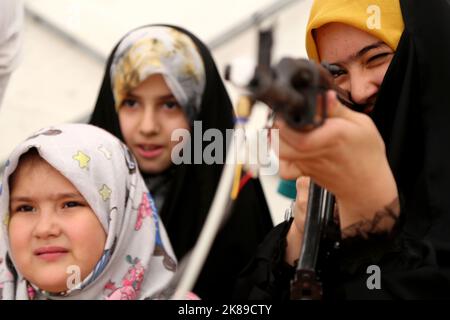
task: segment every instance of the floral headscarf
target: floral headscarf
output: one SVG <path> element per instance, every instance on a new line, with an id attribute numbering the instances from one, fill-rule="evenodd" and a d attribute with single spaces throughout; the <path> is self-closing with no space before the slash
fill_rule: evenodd
<path id="1" fill-rule="evenodd" d="M 162 298 L 162 291 L 173 277 L 177 264 L 165 230 L 156 211 L 154 202 L 141 177 L 135 160 L 128 149 L 116 138 L 102 129 L 87 124 L 67 124 L 41 130 L 22 143 L 12 152 L 5 169 L 0 197 L 0 299 L 129 299 Z M 103 254 L 91 273 L 76 287 L 66 292 L 54 295 L 42 291 L 25 279 L 15 267 L 9 251 L 8 223 L 9 217 L 9 198 L 10 194 L 8 179 L 17 167 L 20 157 L 32 148 L 35 148 L 40 156 L 74 185 L 89 204 L 104 229 L 107 236 Z"/>
<path id="2" fill-rule="evenodd" d="M 162 26 L 152 26 L 137 29 L 128 34 L 121 42 L 115 53 L 110 72 L 116 110 L 118 110 L 126 95 L 152 74 L 162 74 L 166 83 L 189 119 L 193 121 L 200 110 L 201 100 L 205 86 L 205 72 L 202 59 L 193 41 L 185 34 L 173 28 Z"/>

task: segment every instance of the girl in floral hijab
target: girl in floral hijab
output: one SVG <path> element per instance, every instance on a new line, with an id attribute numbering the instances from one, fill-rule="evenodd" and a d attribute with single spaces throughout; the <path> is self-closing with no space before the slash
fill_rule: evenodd
<path id="1" fill-rule="evenodd" d="M 163 298 L 162 291 L 170 281 L 176 269 L 176 261 L 165 230 L 157 214 L 153 200 L 140 175 L 134 158 L 125 145 L 104 130 L 86 124 L 68 124 L 41 130 L 18 146 L 10 156 L 4 173 L 0 199 L 0 299 L 132 299 Z"/>

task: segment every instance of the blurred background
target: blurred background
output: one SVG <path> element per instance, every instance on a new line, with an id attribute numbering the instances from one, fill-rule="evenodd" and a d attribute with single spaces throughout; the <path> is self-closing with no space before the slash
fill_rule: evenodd
<path id="1" fill-rule="evenodd" d="M 312 0 L 168 0 L 161 1 L 151 0 L 24 0 L 25 10 L 23 49 L 19 64 L 10 79 L 0 111 L 0 170 L 7 156 L 18 143 L 35 131 L 45 126 L 68 122 L 86 122 L 92 112 L 101 83 L 107 56 L 120 38 L 132 28 L 151 23 L 167 23 L 179 25 L 193 32 L 209 46 L 222 75 L 227 64 L 238 58 L 256 58 L 258 24 L 275 25 L 275 39 L 273 51 L 274 63 L 282 56 L 306 57 L 304 45 L 306 23 Z M 279 176 L 263 176 L 262 180 L 275 223 L 283 219 L 284 211 L 291 201 L 277 193 Z M 228 82 L 227 87 L 233 100 L 237 100 L 238 92 Z M 265 107 L 259 105 L 261 122 L 265 119 Z"/>

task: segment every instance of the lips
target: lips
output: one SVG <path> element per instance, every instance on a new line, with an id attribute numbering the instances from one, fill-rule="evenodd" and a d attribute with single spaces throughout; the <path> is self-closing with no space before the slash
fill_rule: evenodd
<path id="1" fill-rule="evenodd" d="M 68 253 L 68 251 L 66 248 L 54 246 L 50 246 L 46 247 L 43 247 L 39 248 L 34 251 L 34 255 L 41 259 L 43 259 L 47 261 L 53 261 L 58 259 Z"/>
<path id="2" fill-rule="evenodd" d="M 156 157 L 160 155 L 163 151 L 163 147 L 162 145 L 150 144 L 139 144 L 137 145 L 136 146 L 136 150 L 138 154 L 142 157 L 147 159 L 151 159 Z"/>

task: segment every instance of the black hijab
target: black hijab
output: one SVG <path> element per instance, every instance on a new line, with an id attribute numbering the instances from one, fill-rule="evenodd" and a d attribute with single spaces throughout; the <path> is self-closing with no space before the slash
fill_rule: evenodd
<path id="1" fill-rule="evenodd" d="M 414 299 L 450 297 L 450 146 L 450 97 L 447 88 L 450 84 L 450 1 L 400 0 L 405 27 L 395 55 L 383 81 L 372 116 L 385 142 L 387 155 L 397 183 L 401 206 L 400 220 L 397 228 L 398 234 L 394 240 L 390 239 L 386 242 L 378 239 L 357 245 L 349 246 L 352 252 L 347 252 L 348 261 L 353 260 L 347 267 L 358 264 L 376 264 L 380 266 L 382 279 L 381 290 L 370 291 L 364 286 L 365 270 L 358 270 L 364 275 L 356 281 L 349 281 L 343 291 L 345 297 L 350 299 L 373 298 L 399 298 Z M 358 257 L 356 251 L 367 252 Z"/>
<path id="2" fill-rule="evenodd" d="M 194 290 L 203 299 L 229 298 L 237 275 L 250 259 L 256 247 L 262 240 L 264 236 L 272 227 L 271 216 L 259 180 L 252 179 L 241 192 L 234 206 L 231 217 L 218 235 Z M 218 164 L 211 165 L 201 164 L 182 164 L 173 168 L 171 184 L 160 213 L 176 255 L 180 260 L 193 246 L 202 228 L 213 199 L 219 181 L 223 166 Z M 179 27 L 164 25 L 175 29 L 185 34 L 191 38 L 197 47 L 203 60 L 206 77 L 206 83 L 199 114 L 196 120 L 202 121 L 202 128 L 203 132 L 210 128 L 219 129 L 225 138 L 225 131 L 234 127 L 234 117 L 232 105 L 209 49 L 198 38 L 188 31 Z M 110 68 L 114 54 L 119 44 L 117 44 L 108 59 L 103 81 L 95 108 L 91 118 L 90 123 L 105 129 L 123 140 L 117 114 L 114 108 L 114 101 L 111 87 Z M 192 143 L 192 156 L 194 151 L 194 144 Z"/>
<path id="3" fill-rule="evenodd" d="M 428 2 L 417 0 L 401 0 L 401 5 L 405 26 L 405 30 L 399 43 L 397 52 L 387 73 L 380 92 L 373 118 L 386 142 L 388 157 L 407 207 L 410 200 L 415 202 L 412 206 L 408 218 L 417 219 L 416 228 L 409 230 L 410 223 L 405 224 L 410 234 L 430 237 L 438 242 L 450 240 L 450 197 L 445 195 L 450 191 L 450 148 L 447 141 L 450 137 L 450 97 L 447 88 L 450 84 L 450 1 L 441 0 Z M 414 189 L 421 185 L 420 194 L 414 194 Z M 416 206 L 427 207 L 424 212 Z"/>

